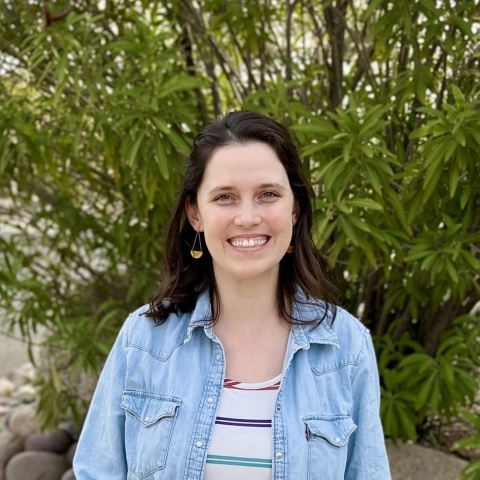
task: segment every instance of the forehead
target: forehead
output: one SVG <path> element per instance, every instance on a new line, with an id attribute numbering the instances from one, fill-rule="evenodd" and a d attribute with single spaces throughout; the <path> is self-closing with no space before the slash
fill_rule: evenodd
<path id="1" fill-rule="evenodd" d="M 278 157 L 274 149 L 265 143 L 255 142 L 256 143 L 238 144 L 222 147 L 216 150 L 208 162 L 200 189 L 210 189 L 220 184 L 231 185 L 237 188 L 244 187 L 250 187 L 266 183 L 278 183 L 289 188 L 289 180 L 285 169 Z"/>

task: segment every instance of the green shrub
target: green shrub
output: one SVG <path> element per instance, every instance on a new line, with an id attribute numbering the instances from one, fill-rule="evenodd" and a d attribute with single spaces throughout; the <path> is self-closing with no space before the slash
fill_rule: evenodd
<path id="1" fill-rule="evenodd" d="M 301 147 L 304 165 L 316 189 L 316 242 L 323 249 L 346 297 L 347 308 L 367 324 L 377 339 L 383 398 L 382 412 L 386 433 L 396 439 L 415 438 L 427 413 L 453 414 L 472 394 L 475 387 L 471 375 L 479 350 L 462 325 L 468 323 L 478 330 L 479 316 L 467 316 L 477 301 L 480 266 L 480 200 L 478 35 L 467 20 L 480 16 L 476 2 L 387 2 L 312 1 L 283 3 L 211 0 L 204 2 L 179 1 L 101 2 L 78 0 L 69 14 L 41 26 L 41 1 L 18 8 L 13 0 L 0 4 L 0 52 L 3 67 L 0 88 L 0 194 L 1 202 L 0 308 L 6 327 L 18 326 L 27 341 L 38 327 L 46 327 L 52 360 L 42 377 L 40 411 L 44 427 L 53 427 L 67 411 L 82 417 L 74 380 L 79 373 L 98 371 L 126 314 L 148 300 L 161 273 L 163 234 L 193 135 L 208 120 L 232 108 L 251 108 L 271 115 L 292 128 Z M 46 3 L 52 13 L 60 12 L 67 4 L 61 0 Z"/>

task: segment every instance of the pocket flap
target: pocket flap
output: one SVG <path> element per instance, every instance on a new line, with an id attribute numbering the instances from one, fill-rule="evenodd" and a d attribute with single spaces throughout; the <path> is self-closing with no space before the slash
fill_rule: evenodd
<path id="1" fill-rule="evenodd" d="M 139 392 L 125 391 L 122 397 L 121 403 L 121 407 L 139 419 L 144 426 L 148 426 L 153 424 L 163 418 L 174 416 L 177 409 L 181 402 L 180 400 L 173 397 L 169 397 L 158 395 Z"/>
<path id="2" fill-rule="evenodd" d="M 321 437 L 327 440 L 331 445 L 339 447 L 345 445 L 349 437 L 357 428 L 357 426 L 349 416 L 322 417 L 320 416 L 310 416 L 303 419 L 309 431 L 310 435 Z"/>

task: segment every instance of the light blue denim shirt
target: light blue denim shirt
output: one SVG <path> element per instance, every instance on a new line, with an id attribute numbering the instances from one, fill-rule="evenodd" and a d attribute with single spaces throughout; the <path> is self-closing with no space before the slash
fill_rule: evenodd
<path id="1" fill-rule="evenodd" d="M 156 327 L 153 320 L 140 315 L 148 309 L 143 307 L 131 314 L 123 326 L 100 377 L 80 439 L 74 461 L 74 469 L 77 480 L 178 480 L 201 480 L 203 476 L 209 444 L 220 400 L 225 374 L 225 354 L 221 343 L 208 323 L 211 318 L 211 308 L 208 294 L 201 294 L 193 312 L 177 315 L 171 314 L 164 324 Z M 283 377 L 274 407 L 272 423 L 272 480 L 390 480 L 390 475 L 379 411 L 380 394 L 377 366 L 370 333 L 356 318 L 339 308 L 333 326 L 327 319 L 315 329 L 306 325 L 292 326 L 284 364 Z M 320 302 L 308 305 L 298 302 L 302 294 L 297 294 L 292 311 L 293 317 L 301 321 L 318 319 L 325 313 Z"/>

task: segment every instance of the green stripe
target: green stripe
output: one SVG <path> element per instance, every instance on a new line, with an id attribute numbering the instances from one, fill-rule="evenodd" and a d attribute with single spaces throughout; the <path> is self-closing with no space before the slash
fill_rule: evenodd
<path id="1" fill-rule="evenodd" d="M 251 467 L 268 468 L 272 468 L 272 460 L 268 459 L 253 458 L 243 457 L 221 456 L 217 455 L 207 455 L 207 463 L 214 464 L 230 465 Z"/>
<path id="2" fill-rule="evenodd" d="M 229 456 L 211 455 L 207 455 L 207 458 L 213 459 L 224 460 L 242 461 L 251 462 L 256 462 L 267 463 L 271 464 L 271 460 L 269 459 L 254 458 L 244 457 Z"/>

